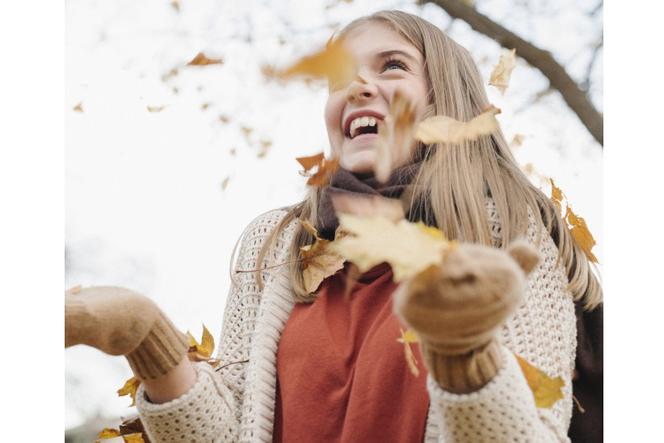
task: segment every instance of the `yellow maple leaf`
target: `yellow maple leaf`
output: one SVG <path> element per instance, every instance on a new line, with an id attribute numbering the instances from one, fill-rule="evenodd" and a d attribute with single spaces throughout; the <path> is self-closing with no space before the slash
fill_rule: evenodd
<path id="1" fill-rule="evenodd" d="M 436 116 L 430 117 L 422 121 L 418 126 L 415 134 L 415 138 L 427 144 L 432 143 L 460 143 L 466 140 L 474 140 L 481 136 L 488 135 L 498 130 L 499 126 L 495 116 L 501 112 L 499 108 L 492 106 L 488 109 L 468 122 L 461 122 L 450 117 L 446 116 Z"/>
<path id="2" fill-rule="evenodd" d="M 203 329 L 201 343 L 198 343 L 196 339 L 191 334 L 188 330 L 186 334 L 188 339 L 189 345 L 188 354 L 191 361 L 209 361 L 214 350 L 214 338 L 204 324 Z"/>
<path id="3" fill-rule="evenodd" d="M 135 406 L 136 393 L 139 386 L 141 382 L 136 377 L 132 377 L 126 381 L 122 388 L 118 389 L 117 392 L 118 396 L 122 396 L 129 395 L 131 396 L 132 402 L 130 406 Z"/>
<path id="4" fill-rule="evenodd" d="M 145 443 L 141 433 L 132 433 L 130 434 L 123 434 L 122 436 L 125 442 L 126 443 Z"/>
<path id="5" fill-rule="evenodd" d="M 493 69 L 490 77 L 489 84 L 495 86 L 503 95 L 508 86 L 512 72 L 516 64 L 515 54 L 516 50 L 512 49 L 511 51 L 501 54 L 498 64 Z"/>
<path id="6" fill-rule="evenodd" d="M 598 263 L 597 259 L 591 251 L 596 243 L 586 224 L 585 220 L 581 217 L 576 215 L 568 205 L 565 219 L 570 227 L 571 234 L 577 243 L 591 262 Z"/>
<path id="7" fill-rule="evenodd" d="M 555 402 L 563 398 L 562 389 L 564 382 L 560 376 L 552 378 L 542 371 L 531 364 L 527 360 L 514 353 L 524 376 L 534 396 L 536 406 L 539 408 L 551 408 Z"/>
<path id="8" fill-rule="evenodd" d="M 329 83 L 331 89 L 338 89 L 344 87 L 353 80 L 356 74 L 357 68 L 356 62 L 345 46 L 343 39 L 341 38 L 334 41 L 330 41 L 323 49 L 302 58 L 283 70 L 278 70 L 268 67 L 262 67 L 263 74 L 270 77 L 272 76 L 287 80 L 297 77 L 328 79 Z"/>
<path id="9" fill-rule="evenodd" d="M 415 110 L 411 103 L 401 92 L 397 90 L 390 105 L 389 115 L 385 117 L 384 121 L 378 123 L 378 141 L 376 145 L 376 157 L 374 169 L 376 179 L 382 183 L 387 182 L 392 171 L 397 167 L 405 163 L 410 157 L 414 139 L 413 139 L 415 116 Z"/>
<path id="10" fill-rule="evenodd" d="M 364 272 L 383 262 L 389 263 L 392 268 L 395 282 L 399 282 L 416 274 L 433 264 L 440 264 L 444 257 L 444 253 L 454 246 L 454 242 L 447 241 L 441 232 L 435 228 L 428 227 L 421 222 L 412 223 L 404 219 L 396 222 L 380 216 L 368 217 L 362 217 L 349 214 L 339 213 L 340 229 L 350 234 L 330 244 L 330 248 L 337 253 L 358 266 L 360 271 Z"/>
<path id="11" fill-rule="evenodd" d="M 111 438 L 118 437 L 121 435 L 119 430 L 118 430 L 111 428 L 104 428 L 98 435 L 97 437 L 101 439 L 106 439 Z"/>
<path id="12" fill-rule="evenodd" d="M 406 361 L 410 370 L 413 375 L 417 377 L 419 374 L 419 369 L 417 366 L 417 361 L 410 346 L 411 343 L 417 343 L 418 339 L 414 331 L 410 329 L 405 331 L 400 328 L 401 333 L 401 337 L 396 339 L 397 341 L 404 344 L 404 353 Z"/>
<path id="13" fill-rule="evenodd" d="M 330 241 L 319 237 L 316 229 L 307 220 L 300 220 L 303 226 L 314 238 L 314 243 L 300 248 L 300 254 L 302 261 L 303 276 L 305 288 L 308 293 L 312 293 L 316 291 L 323 280 L 328 277 L 334 274 L 344 266 L 344 258 L 330 250 L 329 245 Z"/>

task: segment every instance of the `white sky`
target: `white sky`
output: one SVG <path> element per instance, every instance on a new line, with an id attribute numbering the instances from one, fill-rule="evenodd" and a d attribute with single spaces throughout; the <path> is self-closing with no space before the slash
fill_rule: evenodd
<path id="1" fill-rule="evenodd" d="M 433 5 L 418 8 L 409 1 L 343 1 L 326 10 L 327 1 L 182 1 L 179 15 L 166 1 L 66 1 L 66 239 L 70 271 L 66 277 L 67 286 L 108 284 L 131 287 L 153 298 L 180 328 L 199 336 L 203 322 L 217 338 L 229 283 L 228 268 L 232 246 L 249 221 L 264 211 L 300 200 L 305 184 L 294 158 L 328 148 L 322 113 L 327 90 L 298 84 L 283 86 L 264 82 L 259 71 L 262 63 L 284 64 L 323 45 L 336 25 L 373 11 L 397 7 L 423 16 L 443 28 L 472 52 L 486 81 L 500 53 L 497 44 L 476 34 L 458 20 L 450 27 L 449 17 Z M 540 172 L 553 178 L 568 196 L 575 211 L 585 218 L 598 244 L 594 252 L 603 261 L 602 150 L 555 92 L 527 107 L 532 96 L 547 86 L 542 76 L 520 60 L 504 97 L 488 86 L 489 97 L 503 112 L 498 117 L 508 141 L 518 132 L 527 136 L 523 145 L 514 151 L 521 164 L 533 163 Z M 478 0 L 478 9 L 552 52 L 578 79 L 584 76 L 590 53 L 588 47 L 601 32 L 601 14 L 591 20 L 581 13 L 592 8 L 595 2 L 554 2 L 514 2 L 503 0 Z M 123 358 L 112 358 L 87 347 L 66 350 L 66 427 L 75 426 L 98 413 L 109 416 L 132 414 L 127 398 L 118 398 L 115 392 L 131 374 Z M 183 67 L 199 51 L 224 58 L 224 65 L 203 68 Z M 600 55 L 593 72 L 595 104 L 602 105 L 602 60 Z M 264 158 L 257 158 L 262 139 L 274 142 Z M 178 65 L 180 73 L 165 82 L 160 77 Z M 160 113 L 148 113 L 147 106 L 167 106 Z M 248 143 L 239 127 L 253 127 Z M 221 114 L 231 117 L 228 125 L 218 121 Z M 223 178 L 230 177 L 227 189 L 221 192 Z M 84 113 L 71 111 L 81 101 Z"/>

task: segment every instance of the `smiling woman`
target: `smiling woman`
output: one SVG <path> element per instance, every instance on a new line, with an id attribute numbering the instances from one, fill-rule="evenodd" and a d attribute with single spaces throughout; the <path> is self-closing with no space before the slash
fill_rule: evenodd
<path id="1" fill-rule="evenodd" d="M 388 179 L 382 183 L 373 174 L 381 158 L 376 148 L 380 133 L 394 125 L 392 111 L 402 100 L 408 104 L 415 122 L 434 114 L 468 122 L 489 106 L 480 75 L 468 52 L 431 24 L 412 14 L 386 10 L 352 22 L 338 34 L 357 62 L 357 73 L 348 85 L 331 87 L 324 114 L 331 149 L 342 165 L 325 186 L 311 188 L 302 202 L 258 216 L 244 231 L 233 273 L 233 282 L 225 310 L 217 358 L 223 363 L 216 371 L 206 362 L 192 363 L 186 358 L 186 341 L 156 306 L 143 296 L 121 288 L 86 288 L 66 294 L 67 345 L 88 344 L 108 353 L 125 355 L 142 383 L 135 400 L 146 431 L 152 442 L 252 442 L 256 441 L 389 442 L 566 441 L 572 410 L 572 378 L 576 347 L 575 300 L 590 309 L 601 303 L 602 291 L 585 257 L 550 200 L 521 173 L 500 130 L 458 143 L 411 143 L 398 147 Z M 438 228 L 458 245 L 435 265 L 397 285 L 386 262 L 359 276 L 347 262 L 312 291 L 304 282 L 305 255 L 313 241 L 333 241 L 339 225 L 331 200 L 340 194 L 349 197 L 382 196 L 403 203 L 407 220 Z M 537 403 L 514 353 L 562 384 L 560 399 L 545 407 Z M 421 339 L 414 352 L 415 361 L 424 361 L 423 371 L 410 371 L 397 338 L 408 327 Z"/>

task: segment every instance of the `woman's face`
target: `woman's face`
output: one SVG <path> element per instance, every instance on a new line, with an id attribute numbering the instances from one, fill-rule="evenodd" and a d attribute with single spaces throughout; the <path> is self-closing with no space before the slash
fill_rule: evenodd
<path id="1" fill-rule="evenodd" d="M 378 138 L 377 130 L 389 112 L 391 102 L 397 89 L 414 106 L 416 118 L 420 118 L 424 112 L 427 104 L 427 93 L 428 89 L 422 54 L 403 37 L 386 24 L 375 22 L 368 22 L 350 31 L 346 36 L 344 41 L 347 48 L 354 56 L 358 65 L 357 77 L 348 86 L 330 92 L 325 109 L 325 118 L 328 135 L 333 154 L 340 156 L 340 166 L 354 173 L 365 173 L 373 170 L 376 155 L 374 146 Z"/>

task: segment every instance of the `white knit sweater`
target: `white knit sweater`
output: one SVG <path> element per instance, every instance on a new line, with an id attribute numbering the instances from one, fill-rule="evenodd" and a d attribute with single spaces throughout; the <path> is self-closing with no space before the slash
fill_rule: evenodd
<path id="1" fill-rule="evenodd" d="M 550 236 L 545 235 L 539 249 L 544 259 L 528 277 L 525 301 L 500 331 L 505 364 L 491 382 L 472 394 L 456 394 L 444 391 L 429 374 L 427 380 L 430 403 L 424 442 L 568 442 L 567 434 L 572 412 L 571 376 L 574 366 L 576 343 L 576 325 L 572 296 L 566 288 L 568 282 L 561 262 L 555 267 L 557 249 Z M 192 388 L 180 397 L 163 404 L 152 404 L 146 399 L 142 385 L 137 394 L 137 408 L 151 442 L 272 442 L 276 392 L 276 357 L 279 340 L 294 303 L 288 275 L 288 265 L 265 271 L 265 287 L 260 291 L 253 273 L 238 273 L 227 298 L 217 356 L 223 364 L 245 361 L 249 362 L 231 364 L 216 372 L 206 363 L 196 363 L 197 380 Z M 517 353 L 551 376 L 562 376 L 564 398 L 549 409 L 539 409 L 512 353 Z M 285 214 L 281 209 L 258 216 L 244 231 L 238 257 L 238 269 L 257 269 L 256 258 L 267 236 Z M 297 224 L 295 220 L 279 235 L 275 246 L 267 256 L 271 265 L 288 261 L 288 249 Z M 500 228 L 494 202 L 489 199 L 487 205 L 494 242 L 500 239 Z M 533 244 L 537 233 L 532 217 L 527 237 Z"/>

